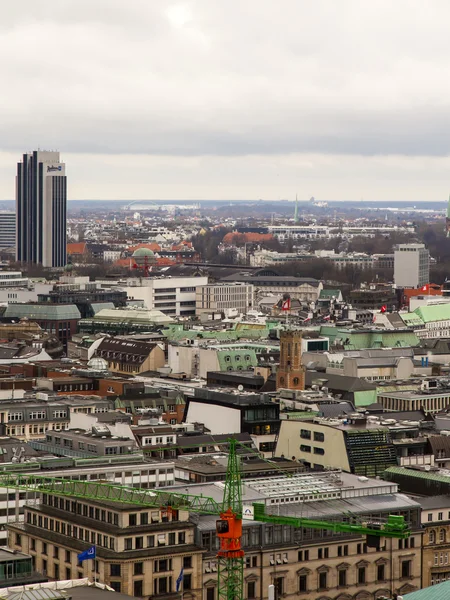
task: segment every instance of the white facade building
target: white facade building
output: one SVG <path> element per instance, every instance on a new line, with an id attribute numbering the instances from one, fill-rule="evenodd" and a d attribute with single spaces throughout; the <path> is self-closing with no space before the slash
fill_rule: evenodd
<path id="1" fill-rule="evenodd" d="M 156 309 L 168 315 L 175 316 L 192 316 L 196 314 L 196 293 L 198 289 L 208 284 L 208 277 L 203 276 L 201 277 L 167 277 L 151 279 L 130 279 L 124 287 L 130 300 L 137 299 L 143 301 L 148 310 Z"/>
<path id="2" fill-rule="evenodd" d="M 146 489 L 164 487 L 174 485 L 174 463 L 170 462 L 128 462 L 124 460 L 116 461 L 110 457 L 103 459 L 94 459 L 91 463 L 97 463 L 90 466 L 88 459 L 73 459 L 74 466 L 84 462 L 83 466 L 76 466 L 64 469 L 51 471 L 51 476 L 57 478 L 91 480 L 96 482 L 100 480 L 107 483 Z M 8 489 L 0 487 L 0 545 L 7 545 L 7 536 L 6 523 L 23 520 L 24 505 L 30 502 L 33 497 L 33 493 L 26 494 L 17 490 Z M 36 469 L 37 463 L 30 462 L 29 471 L 22 462 L 19 467 L 22 473 L 32 472 L 41 475 L 49 472 Z M 20 455 L 20 445 L 18 441 L 18 455 Z"/>
<path id="3" fill-rule="evenodd" d="M 429 283 L 429 252 L 423 244 L 398 244 L 394 250 L 394 283 L 397 288 L 419 288 Z"/>
<path id="4" fill-rule="evenodd" d="M 0 248 L 14 247 L 16 242 L 16 216 L 15 212 L 11 211 L 0 211 Z"/>
<path id="5" fill-rule="evenodd" d="M 215 312 L 224 312 L 225 314 L 232 309 L 236 310 L 239 313 L 245 314 L 253 308 L 253 304 L 254 288 L 252 284 L 239 283 L 229 284 L 218 283 L 201 286 L 197 288 L 196 295 L 196 313 L 197 315 Z"/>

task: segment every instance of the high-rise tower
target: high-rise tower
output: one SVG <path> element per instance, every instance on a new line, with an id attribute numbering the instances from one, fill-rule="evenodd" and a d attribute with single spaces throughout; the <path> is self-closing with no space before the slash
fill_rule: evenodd
<path id="1" fill-rule="evenodd" d="M 446 223 L 446 236 L 449 237 L 450 237 L 450 197 L 449 195 L 448 206 L 447 204 Z"/>
<path id="2" fill-rule="evenodd" d="M 59 152 L 38 151 L 24 155 L 22 161 L 18 163 L 16 182 L 16 261 L 41 264 L 45 267 L 61 267 L 66 265 L 66 221 L 67 187 L 65 171 L 65 164 L 60 162 L 60 156 Z"/>

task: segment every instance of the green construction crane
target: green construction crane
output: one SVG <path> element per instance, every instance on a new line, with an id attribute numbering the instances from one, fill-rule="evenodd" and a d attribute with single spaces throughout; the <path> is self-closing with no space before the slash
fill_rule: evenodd
<path id="1" fill-rule="evenodd" d="M 236 440 L 230 438 L 228 464 L 222 505 L 212 498 L 156 489 L 141 489 L 113 484 L 56 478 L 41 475 L 21 473 L 0 473 L 0 487 L 65 497 L 112 501 L 119 503 L 133 504 L 144 507 L 171 508 L 203 514 L 220 515 L 216 529 L 220 544 L 218 556 L 218 578 L 219 600 L 242 600 L 244 596 L 243 591 L 244 554 L 242 547 L 242 518 L 260 522 L 273 523 L 295 527 L 321 529 L 367 536 L 368 544 L 373 545 L 382 537 L 404 539 L 410 536 L 410 530 L 403 516 L 390 515 L 386 521 L 359 521 L 351 514 L 352 522 L 336 522 L 266 514 L 264 504 L 254 503 L 249 507 L 243 506 L 240 464 L 236 449 Z"/>

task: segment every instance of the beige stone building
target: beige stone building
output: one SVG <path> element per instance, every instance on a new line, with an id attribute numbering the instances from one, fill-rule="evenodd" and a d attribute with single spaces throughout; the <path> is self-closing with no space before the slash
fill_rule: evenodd
<path id="1" fill-rule="evenodd" d="M 150 371 L 155 371 L 165 365 L 165 353 L 162 345 L 155 343 L 136 341 L 132 339 L 120 338 L 105 338 L 98 347 L 96 355 L 106 360 L 108 364 L 109 371 L 123 375 L 136 375 Z"/>
<path id="2" fill-rule="evenodd" d="M 17 523 L 9 525 L 8 544 L 12 549 L 21 549 L 33 557 L 34 568 L 54 580 L 75 579 L 82 577 L 95 577 L 120 592 L 137 597 L 161 596 L 167 599 L 180 597 L 176 592 L 176 579 L 184 568 L 184 598 L 201 598 L 202 578 L 202 550 L 194 542 L 194 524 L 190 522 L 186 511 L 172 511 L 152 509 L 105 501 L 77 500 L 62 497 L 43 495 L 41 503 L 25 506 L 24 523 Z M 97 559 L 78 562 L 77 555 L 92 546 L 96 546 Z"/>
<path id="3" fill-rule="evenodd" d="M 396 484 L 344 474 L 324 474 L 296 474 L 288 479 L 281 477 L 245 480 L 244 498 L 266 496 L 267 512 L 342 522 L 348 512 L 365 521 L 382 519 L 390 513 L 403 515 L 412 526 L 412 536 L 407 540 L 381 538 L 379 547 L 369 547 L 365 536 L 335 532 L 329 529 L 295 528 L 281 524 L 244 521 L 243 544 L 245 551 L 244 600 L 268 599 L 268 585 L 275 585 L 277 597 L 310 600 L 373 600 L 396 593 L 405 594 L 421 587 L 422 564 L 421 553 L 420 504 L 398 492 Z M 25 507 L 25 522 L 9 524 L 8 541 L 11 548 L 31 554 L 36 569 L 55 579 L 92 577 L 94 568 L 98 580 L 123 593 L 146 598 L 177 599 L 176 579 L 184 568 L 184 600 L 218 600 L 216 515 L 201 516 L 189 521 L 187 512 L 158 510 L 102 501 L 80 500 L 44 495 L 40 504 L 31 503 Z M 190 494 L 210 496 L 219 501 L 223 491 L 216 483 L 190 486 Z M 97 560 L 78 563 L 77 554 L 96 544 Z"/>
<path id="4" fill-rule="evenodd" d="M 450 579 L 450 496 L 421 497 L 419 501 L 422 507 L 423 545 L 422 572 L 423 587 L 437 584 Z"/>

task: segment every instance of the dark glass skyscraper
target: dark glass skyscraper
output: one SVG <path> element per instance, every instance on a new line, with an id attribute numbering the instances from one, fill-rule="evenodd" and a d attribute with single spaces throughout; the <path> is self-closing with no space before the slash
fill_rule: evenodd
<path id="1" fill-rule="evenodd" d="M 24 154 L 22 162 L 18 163 L 16 182 L 16 259 L 21 262 L 41 264 L 45 267 L 60 267 L 66 265 L 66 232 L 67 210 L 67 185 L 65 171 L 65 164 L 60 162 L 59 152 L 35 151 L 29 154 Z"/>

